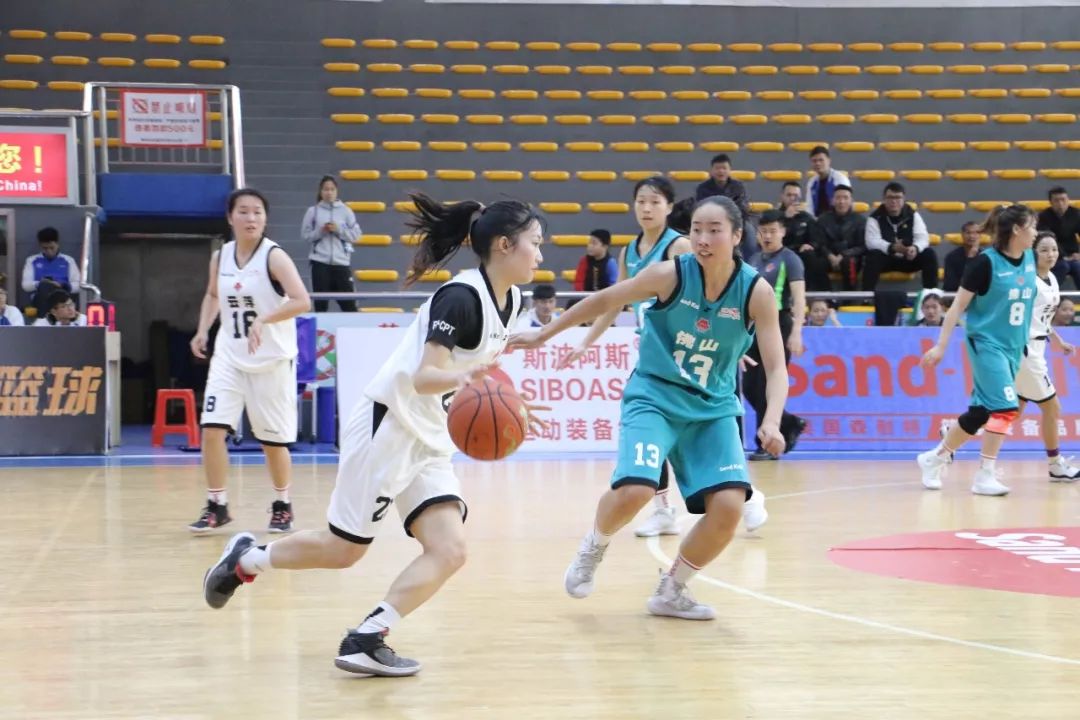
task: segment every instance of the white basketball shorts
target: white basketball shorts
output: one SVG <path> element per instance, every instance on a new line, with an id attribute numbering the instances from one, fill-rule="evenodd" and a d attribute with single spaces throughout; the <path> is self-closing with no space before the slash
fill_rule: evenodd
<path id="1" fill-rule="evenodd" d="M 262 445 L 283 446 L 296 442 L 298 414 L 296 369 L 294 359 L 279 360 L 263 372 L 250 372 L 241 370 L 215 355 L 211 360 L 200 424 L 204 427 L 216 427 L 235 431 L 240 423 L 242 412 L 246 409 L 253 435 Z"/>
<path id="2" fill-rule="evenodd" d="M 1036 403 L 1044 402 L 1052 398 L 1056 393 L 1056 389 L 1049 376 L 1049 371 L 1045 356 L 1047 341 L 1043 339 L 1034 339 L 1029 341 L 1027 351 L 1021 360 L 1020 367 L 1015 380 L 1016 391 L 1019 398 Z"/>

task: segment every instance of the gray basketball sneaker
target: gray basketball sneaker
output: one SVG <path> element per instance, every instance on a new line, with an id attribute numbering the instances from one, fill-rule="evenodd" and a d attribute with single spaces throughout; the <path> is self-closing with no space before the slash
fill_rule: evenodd
<path id="1" fill-rule="evenodd" d="M 595 544 L 591 541 L 592 535 L 591 533 L 583 540 L 575 558 L 566 571 L 564 578 L 564 585 L 567 593 L 572 597 L 580 599 L 588 596 L 594 590 L 594 578 L 596 570 L 603 558 L 606 548 Z"/>
<path id="2" fill-rule="evenodd" d="M 336 667 L 347 672 L 364 675 L 374 675 L 386 677 L 399 677 L 415 675 L 421 668 L 420 662 L 398 656 L 384 641 L 384 632 L 361 633 L 354 629 L 349 631 L 339 646 L 339 653 L 335 661 Z"/>
<path id="3" fill-rule="evenodd" d="M 664 573 L 661 578 L 658 588 L 652 597 L 648 600 L 647 609 L 651 614 L 691 620 L 713 620 L 717 615 L 712 607 L 699 603 L 691 596 L 685 584 L 678 583 L 670 574 Z"/>

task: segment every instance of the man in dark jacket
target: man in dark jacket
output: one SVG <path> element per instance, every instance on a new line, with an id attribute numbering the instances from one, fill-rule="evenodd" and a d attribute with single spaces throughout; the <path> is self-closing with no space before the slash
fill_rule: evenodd
<path id="1" fill-rule="evenodd" d="M 710 168 L 710 178 L 697 186 L 695 193 L 695 201 L 714 196 L 725 196 L 732 200 L 740 210 L 744 223 L 744 232 L 739 248 L 742 256 L 745 260 L 758 252 L 756 218 L 750 208 L 747 192 L 743 183 L 731 177 L 731 162 L 728 154 L 718 154 L 712 158 Z"/>
<path id="2" fill-rule="evenodd" d="M 1064 187 L 1054 187 L 1049 192 L 1050 207 L 1040 212 L 1037 222 L 1037 229 L 1053 232 L 1058 241 L 1059 261 L 1052 269 L 1061 285 L 1067 277 L 1071 277 L 1077 289 L 1080 289 L 1080 233 L 1080 211 L 1070 205 L 1070 199 Z"/>
<path id="3" fill-rule="evenodd" d="M 814 245 L 823 248 L 831 271 L 840 273 L 843 291 L 857 290 L 857 280 L 866 250 L 865 239 L 866 216 L 853 211 L 853 198 L 851 186 L 839 185 L 833 189 L 832 208 L 818 216 L 815 222 L 809 227 Z"/>
<path id="4" fill-rule="evenodd" d="M 806 287 L 807 291 L 831 291 L 831 284 L 828 277 L 828 262 L 823 248 L 811 234 L 810 229 L 814 221 L 813 216 L 805 210 L 801 194 L 801 187 L 797 182 L 789 181 L 783 184 L 780 210 L 783 214 L 785 230 L 783 244 L 798 254 L 804 265 Z"/>
<path id="5" fill-rule="evenodd" d="M 866 253 L 863 270 L 863 289 L 869 291 L 875 290 L 882 272 L 896 271 L 909 273 L 921 271 L 923 288 L 932 288 L 937 286 L 938 261 L 935 252 L 929 245 L 929 234 L 921 215 L 906 204 L 905 188 L 900 183 L 890 182 L 885 186 L 882 203 L 867 219 L 865 233 Z"/>
<path id="6" fill-rule="evenodd" d="M 978 223 L 970 221 L 961 226 L 962 246 L 951 251 L 944 257 L 944 276 L 943 289 L 947 292 L 956 292 L 959 288 L 966 266 L 979 254 L 981 237 Z"/>

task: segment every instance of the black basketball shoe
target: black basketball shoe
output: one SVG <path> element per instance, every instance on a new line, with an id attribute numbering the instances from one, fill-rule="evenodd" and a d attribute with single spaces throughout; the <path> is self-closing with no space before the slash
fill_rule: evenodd
<path id="1" fill-rule="evenodd" d="M 349 630 L 339 647 L 339 654 L 335 661 L 335 667 L 351 673 L 389 677 L 411 676 L 419 672 L 421 668 L 420 662 L 398 656 L 384 641 L 384 632 L 362 633 L 355 630 Z"/>
<path id="2" fill-rule="evenodd" d="M 188 526 L 189 530 L 194 533 L 207 533 L 232 521 L 232 519 L 228 512 L 228 508 L 226 504 L 219 504 L 209 499 L 199 518 Z"/>
<path id="3" fill-rule="evenodd" d="M 225 606 L 238 587 L 245 583 L 254 582 L 255 575 L 246 575 L 239 569 L 238 560 L 255 542 L 255 538 L 251 533 L 245 532 L 233 536 L 226 546 L 218 562 L 207 571 L 204 577 L 204 596 L 207 603 L 212 608 L 219 609 Z"/>
<path id="4" fill-rule="evenodd" d="M 272 516 L 269 525 L 269 532 L 274 533 L 283 533 L 292 531 L 292 524 L 294 517 L 292 511 L 291 503 L 277 500 L 272 503 L 271 512 Z"/>

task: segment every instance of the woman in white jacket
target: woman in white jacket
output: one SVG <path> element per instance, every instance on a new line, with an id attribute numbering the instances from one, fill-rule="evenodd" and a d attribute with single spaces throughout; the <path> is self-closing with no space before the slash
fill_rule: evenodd
<path id="1" fill-rule="evenodd" d="M 353 292 L 350 263 L 354 243 L 362 233 L 352 210 L 338 199 L 338 188 L 335 178 L 327 175 L 320 180 L 318 202 L 306 211 L 301 228 L 302 237 L 311 247 L 309 258 L 311 264 L 312 286 L 314 292 Z M 356 312 L 355 300 L 339 300 L 338 304 L 343 312 Z M 329 300 L 314 300 L 315 312 L 325 312 L 328 308 Z"/>

